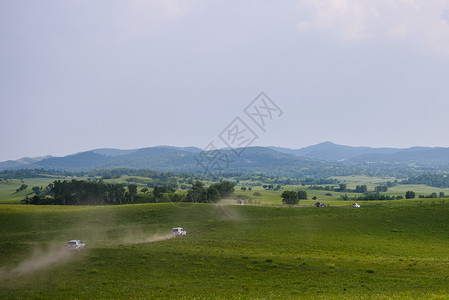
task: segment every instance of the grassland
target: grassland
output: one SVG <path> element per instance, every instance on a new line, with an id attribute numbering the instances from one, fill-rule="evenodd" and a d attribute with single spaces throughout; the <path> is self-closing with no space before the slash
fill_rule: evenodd
<path id="1" fill-rule="evenodd" d="M 320 299 L 339 298 L 360 299 L 417 298 L 448 298 L 449 238 L 449 204 L 443 200 L 419 199 L 412 201 L 381 201 L 359 209 L 335 205 L 324 208 L 304 207 L 250 206 L 197 204 L 193 205 L 155 204 L 91 207 L 0 205 L 0 299 L 31 298 L 83 299 L 104 298 L 146 299 L 151 298 L 253 298 L 262 299 L 297 298 Z M 87 243 L 87 251 L 65 255 L 59 255 L 67 239 L 81 239 Z M 186 238 L 166 238 L 166 234 L 174 226 L 182 226 L 189 232 Z"/>

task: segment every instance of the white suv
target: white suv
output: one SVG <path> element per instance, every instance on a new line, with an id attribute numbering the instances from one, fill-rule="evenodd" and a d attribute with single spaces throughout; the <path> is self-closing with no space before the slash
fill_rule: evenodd
<path id="1" fill-rule="evenodd" d="M 176 227 L 171 230 L 172 235 L 177 236 L 186 236 L 186 231 L 184 231 L 184 229 L 180 227 Z"/>
<path id="2" fill-rule="evenodd" d="M 70 240 L 69 242 L 68 240 L 66 247 L 70 250 L 77 250 L 79 251 L 85 248 L 85 243 L 84 243 L 80 240 Z"/>
<path id="3" fill-rule="evenodd" d="M 360 208 L 360 204 L 356 203 L 355 203 L 351 205 L 353 206 L 351 207 Z"/>

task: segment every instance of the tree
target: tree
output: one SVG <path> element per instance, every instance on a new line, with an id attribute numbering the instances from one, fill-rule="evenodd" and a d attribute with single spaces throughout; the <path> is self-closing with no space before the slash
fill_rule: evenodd
<path id="1" fill-rule="evenodd" d="M 39 196 L 40 188 L 39 186 L 34 186 L 36 187 L 32 187 L 33 194 L 34 192 L 37 196 L 38 194 Z"/>
<path id="2" fill-rule="evenodd" d="M 411 199 L 415 198 L 416 195 L 415 192 L 411 191 L 407 191 L 405 195 L 406 200 L 407 199 Z"/>
<path id="3" fill-rule="evenodd" d="M 207 190 L 207 198 L 208 202 L 218 202 L 218 201 L 220 198 L 220 193 L 217 189 L 213 187 L 209 187 Z"/>
<path id="4" fill-rule="evenodd" d="M 197 182 L 193 184 L 191 189 L 188 192 L 187 197 L 187 201 L 197 203 L 207 202 L 207 192 L 203 184 L 199 181 L 197 181 Z"/>
<path id="5" fill-rule="evenodd" d="M 292 205 L 297 204 L 299 203 L 298 192 L 292 191 L 284 191 L 281 196 L 283 198 L 282 202 L 285 204 Z"/>
<path id="6" fill-rule="evenodd" d="M 376 186 L 375 188 L 375 192 L 379 193 L 382 192 L 386 192 L 388 189 L 388 187 L 383 185 L 379 186 Z"/>
<path id="7" fill-rule="evenodd" d="M 302 199 L 307 200 L 307 192 L 302 190 L 300 190 L 297 192 L 298 198 L 298 199 Z"/>
<path id="8" fill-rule="evenodd" d="M 343 183 L 339 184 L 339 190 L 337 191 L 343 192 L 347 191 L 347 185 Z"/>
<path id="9" fill-rule="evenodd" d="M 223 182 L 216 184 L 210 186 L 216 188 L 219 192 L 221 197 L 224 198 L 231 196 L 234 192 L 234 184 L 227 181 L 223 181 Z"/>
<path id="10" fill-rule="evenodd" d="M 242 192 L 243 191 L 246 191 L 246 187 L 241 187 Z"/>
<path id="11" fill-rule="evenodd" d="M 161 199 L 162 195 L 162 193 L 174 193 L 175 191 L 176 190 L 168 186 L 159 186 L 155 185 L 153 190 L 153 194 L 156 199 Z"/>
<path id="12" fill-rule="evenodd" d="M 16 188 L 16 192 L 19 192 L 26 189 L 28 186 L 26 184 L 22 184 L 17 190 Z"/>
<path id="13" fill-rule="evenodd" d="M 311 198 L 315 201 L 317 200 L 317 197 L 315 196 Z"/>
<path id="14" fill-rule="evenodd" d="M 357 185 L 355 191 L 357 193 L 366 193 L 367 191 L 367 186 L 365 185 Z"/>
<path id="15" fill-rule="evenodd" d="M 129 184 L 128 187 L 128 192 L 129 202 L 132 203 L 134 202 L 134 197 L 136 196 L 137 192 L 137 185 L 133 184 Z"/>

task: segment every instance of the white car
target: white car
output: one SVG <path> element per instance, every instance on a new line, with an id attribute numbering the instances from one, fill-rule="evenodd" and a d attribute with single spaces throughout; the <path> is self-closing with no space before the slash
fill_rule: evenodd
<path id="1" fill-rule="evenodd" d="M 66 247 L 70 250 L 77 250 L 79 251 L 85 248 L 85 243 L 80 240 L 70 240 L 69 242 L 68 240 Z"/>
<path id="2" fill-rule="evenodd" d="M 175 227 L 174 229 L 173 227 L 171 231 L 172 235 L 177 236 L 186 236 L 187 232 L 186 231 L 185 232 L 183 228 L 179 227 Z"/>
<path id="3" fill-rule="evenodd" d="M 353 206 L 351 207 L 360 208 L 360 204 L 356 203 L 355 203 L 351 205 Z"/>

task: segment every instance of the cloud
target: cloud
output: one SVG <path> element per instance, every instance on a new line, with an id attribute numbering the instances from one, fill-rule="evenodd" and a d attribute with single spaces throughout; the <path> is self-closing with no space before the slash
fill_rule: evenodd
<path id="1" fill-rule="evenodd" d="M 313 19 L 300 22 L 297 27 L 300 32 L 314 30 L 330 32 L 341 40 L 349 42 L 357 42 L 370 39 L 383 39 L 391 42 L 406 43 L 449 57 L 449 0 L 443 0 L 316 0 L 298 0 L 301 4 L 313 11 Z"/>

